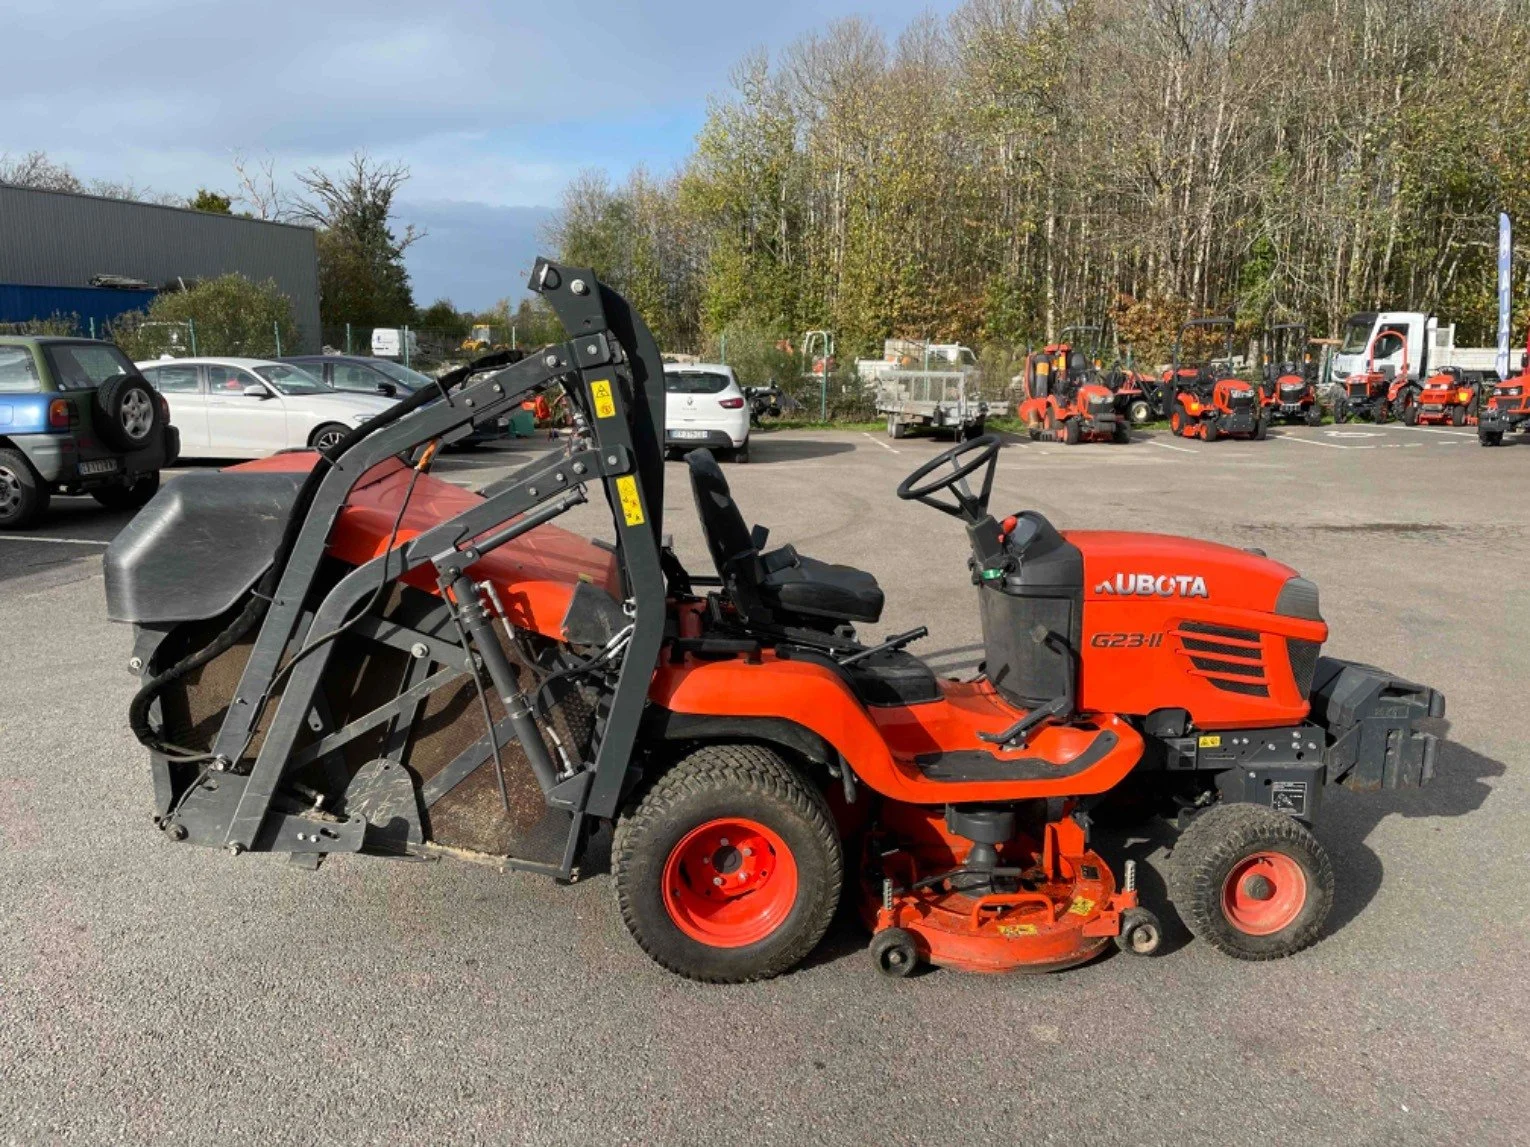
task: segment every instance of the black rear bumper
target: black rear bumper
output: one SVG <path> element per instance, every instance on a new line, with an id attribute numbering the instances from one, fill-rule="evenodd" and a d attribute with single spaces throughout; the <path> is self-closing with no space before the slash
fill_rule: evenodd
<path id="1" fill-rule="evenodd" d="M 1445 716 L 1445 696 L 1439 692 L 1363 664 L 1325 657 L 1319 658 L 1313 682 L 1310 720 L 1326 729 L 1328 736 L 1323 755 L 1328 781 L 1358 791 L 1370 791 L 1421 786 L 1433 779 L 1438 737 L 1414 727 L 1419 720 Z"/>

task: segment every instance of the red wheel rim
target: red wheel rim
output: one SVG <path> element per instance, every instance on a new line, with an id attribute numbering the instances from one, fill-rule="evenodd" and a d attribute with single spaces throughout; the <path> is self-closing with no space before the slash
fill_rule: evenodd
<path id="1" fill-rule="evenodd" d="M 711 820 L 690 831 L 671 850 L 663 871 L 663 901 L 672 921 L 687 937 L 712 947 L 738 948 L 764 940 L 786 920 L 796 901 L 798 882 L 796 862 L 781 836 L 765 826 L 747 818 L 728 817 Z"/>
<path id="2" fill-rule="evenodd" d="M 1283 853 L 1263 850 L 1246 857 L 1235 866 L 1224 883 L 1222 899 L 1224 913 L 1229 922 L 1245 934 L 1256 936 L 1270 935 L 1288 927 L 1300 914 L 1307 895 L 1307 883 L 1305 873 L 1297 862 Z"/>

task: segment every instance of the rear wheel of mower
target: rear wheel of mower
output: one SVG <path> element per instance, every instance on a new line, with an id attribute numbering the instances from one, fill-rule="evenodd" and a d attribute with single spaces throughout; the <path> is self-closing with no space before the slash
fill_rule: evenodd
<path id="1" fill-rule="evenodd" d="M 1199 816 L 1181 836 L 1172 853 L 1171 898 L 1191 932 L 1228 955 L 1247 960 L 1264 960 L 1288 956 L 1315 942 L 1333 903 L 1334 877 L 1326 850 L 1307 828 L 1289 816 L 1252 804 L 1217 805 Z"/>
<path id="2" fill-rule="evenodd" d="M 612 848 L 613 881 L 622 918 L 639 945 L 661 965 L 688 978 L 711 982 L 744 982 L 775 976 L 793 967 L 813 949 L 829 926 L 839 901 L 843 875 L 842 847 L 825 799 L 805 778 L 768 749 L 756 745 L 720 744 L 700 747 L 666 771 L 627 807 L 618 822 Z"/>
<path id="3" fill-rule="evenodd" d="M 920 957 L 913 935 L 902 928 L 889 928 L 875 934 L 868 948 L 877 971 L 888 978 L 901 979 L 912 975 L 919 967 Z"/>

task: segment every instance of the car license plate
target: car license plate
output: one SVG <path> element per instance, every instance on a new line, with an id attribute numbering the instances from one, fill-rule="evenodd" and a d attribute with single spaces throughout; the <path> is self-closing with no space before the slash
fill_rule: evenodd
<path id="1" fill-rule="evenodd" d="M 82 462 L 79 466 L 79 472 L 83 475 L 90 475 L 113 472 L 118 468 L 118 462 L 114 457 Z"/>
<path id="2" fill-rule="evenodd" d="M 708 432 L 703 430 L 691 430 L 682 429 L 671 431 L 672 438 L 689 440 L 704 439 Z"/>

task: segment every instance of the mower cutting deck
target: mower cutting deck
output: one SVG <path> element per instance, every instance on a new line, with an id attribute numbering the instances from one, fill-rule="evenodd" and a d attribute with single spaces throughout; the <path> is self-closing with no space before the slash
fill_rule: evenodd
<path id="1" fill-rule="evenodd" d="M 1432 776 L 1435 740 L 1416 723 L 1444 715 L 1441 695 L 1369 667 L 1318 656 L 1327 633 L 1314 585 L 1258 554 L 1192 540 L 1126 533 L 1060 532 L 1033 510 L 998 519 L 987 510 L 1001 442 L 989 435 L 944 451 L 907 478 L 897 493 L 961 519 L 984 632 L 985 671 L 968 680 L 943 679 L 907 650 L 923 628 L 867 643 L 855 631 L 880 619 L 884 595 L 872 574 L 767 545 L 768 530 L 747 524 L 708 452 L 689 455 L 692 490 L 715 571 L 692 574 L 663 542 L 663 366 L 643 320 L 587 270 L 539 261 L 531 281 L 571 335 L 513 365 L 489 355 L 352 432 L 328 454 L 300 453 L 170 483 L 110 546 L 105 563 L 108 615 L 135 626 L 133 732 L 149 748 L 156 822 L 167 839 L 227 850 L 287 852 L 311 865 L 333 852 L 470 860 L 575 880 L 591 827 L 613 821 L 612 878 L 621 917 L 642 948 L 672 971 L 706 981 L 746 981 L 789 970 L 820 941 L 848 884 L 870 928 L 876 967 L 899 976 L 926 962 L 979 971 L 1056 969 L 1088 959 L 1112 942 L 1135 954 L 1156 951 L 1162 928 L 1137 899 L 1130 863 L 1118 875 L 1090 841 L 1091 811 L 1131 778 L 1183 831 L 1174 856 L 1173 904 L 1195 933 L 1231 955 L 1254 959 L 1290 954 L 1317 938 L 1332 899 L 1333 870 L 1309 828 L 1329 783 L 1362 790 L 1423 784 Z M 428 473 L 437 448 L 544 392 L 568 399 L 577 433 L 566 445 L 478 492 L 461 491 Z M 558 529 L 556 517 L 595 494 L 611 509 L 611 542 L 593 543 Z"/>

